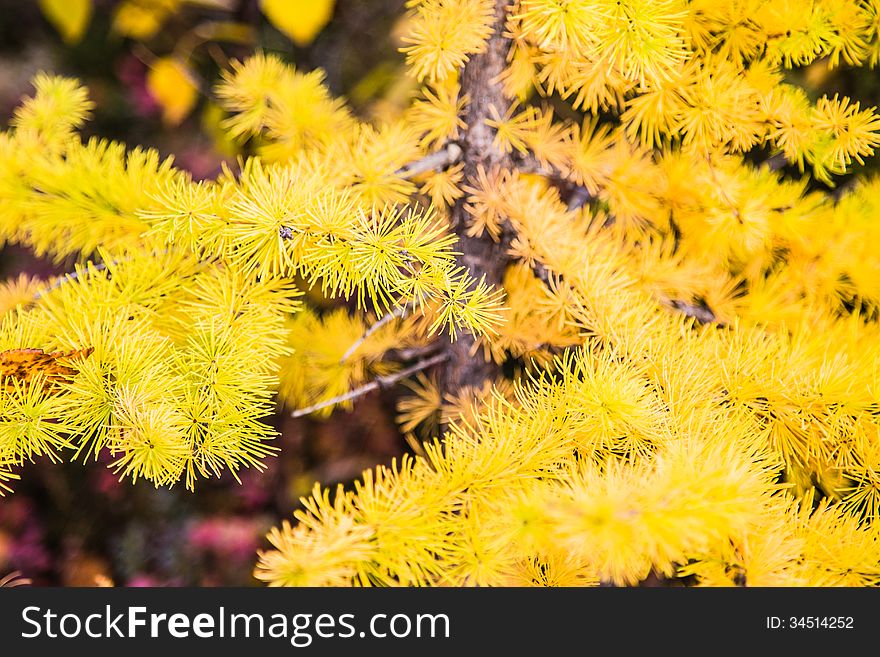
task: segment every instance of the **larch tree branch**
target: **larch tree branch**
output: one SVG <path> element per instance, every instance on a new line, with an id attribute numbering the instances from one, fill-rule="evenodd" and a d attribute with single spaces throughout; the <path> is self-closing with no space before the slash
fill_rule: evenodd
<path id="1" fill-rule="evenodd" d="M 408 305 L 400 306 L 390 313 L 388 313 L 368 327 L 365 331 L 344 353 L 341 357 L 339 362 L 344 363 L 369 337 L 388 324 L 397 319 L 403 318 L 408 311 Z"/>
<path id="2" fill-rule="evenodd" d="M 494 108 L 498 116 L 504 116 L 511 102 L 504 94 L 498 77 L 504 69 L 511 43 L 509 38 L 504 36 L 506 9 L 510 0 L 495 0 L 495 15 L 494 30 L 483 52 L 471 57 L 465 66 L 461 78 L 461 93 L 469 98 L 464 118 L 466 124 L 461 140 L 464 184 L 476 185 L 478 167 L 482 166 L 487 170 L 497 167 L 512 169 L 512 158 L 493 146 L 494 132 L 485 121 L 493 116 L 490 108 Z M 505 240 L 496 243 L 488 234 L 477 237 L 467 236 L 468 216 L 464 199 L 459 199 L 451 210 L 451 227 L 458 237 L 456 248 L 458 264 L 464 267 L 477 279 L 484 278 L 487 283 L 500 287 L 505 268 L 509 261 Z M 441 390 L 446 393 L 454 393 L 466 386 L 478 387 L 497 373 L 497 366 L 474 353 L 475 336 L 465 333 L 446 346 L 448 361 L 441 377 Z"/>
<path id="3" fill-rule="evenodd" d="M 373 391 L 390 388 L 399 381 L 428 368 L 439 364 L 447 359 L 448 354 L 442 353 L 420 361 L 402 370 L 381 376 L 359 387 L 345 393 L 303 408 L 296 409 L 291 413 L 291 417 L 296 418 L 303 417 L 321 409 L 347 401 L 357 399 Z"/>
<path id="4" fill-rule="evenodd" d="M 429 171 L 438 171 L 458 162 L 462 152 L 460 146 L 454 142 L 450 142 L 445 147 L 438 151 L 429 154 L 417 160 L 406 165 L 397 172 L 397 175 L 408 179 Z"/>

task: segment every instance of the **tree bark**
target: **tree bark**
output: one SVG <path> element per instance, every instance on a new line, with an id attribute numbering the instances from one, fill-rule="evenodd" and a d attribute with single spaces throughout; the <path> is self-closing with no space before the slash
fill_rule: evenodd
<path id="1" fill-rule="evenodd" d="M 473 185 L 480 164 L 488 171 L 495 167 L 512 168 L 512 158 L 493 147 L 494 132 L 486 123 L 486 119 L 494 118 L 489 109 L 493 107 L 503 117 L 510 105 L 510 99 L 504 96 L 502 86 L 496 79 L 504 70 L 511 40 L 504 36 L 506 12 L 509 0 L 496 0 L 494 31 L 484 52 L 471 57 L 465 66 L 461 79 L 461 91 L 469 100 L 464 117 L 466 124 L 461 142 L 464 180 L 466 185 Z M 467 268 L 471 275 L 479 279 L 484 276 L 487 283 L 499 288 L 508 259 L 506 241 L 495 242 L 487 233 L 480 237 L 467 237 L 468 217 L 463 198 L 459 200 L 452 209 L 452 229 L 459 237 L 456 249 L 462 254 L 457 257 L 458 264 Z M 474 352 L 475 337 L 466 333 L 461 335 L 447 347 L 448 358 L 440 389 L 453 394 L 465 386 L 478 387 L 498 373 L 498 367 Z"/>

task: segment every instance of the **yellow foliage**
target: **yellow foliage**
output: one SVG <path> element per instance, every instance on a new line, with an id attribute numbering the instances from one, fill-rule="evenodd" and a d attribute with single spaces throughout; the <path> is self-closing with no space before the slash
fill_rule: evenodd
<path id="1" fill-rule="evenodd" d="M 260 0 L 260 8 L 273 25 L 289 37 L 300 47 L 309 45 L 328 22 L 332 16 L 335 0 Z"/>
<path id="2" fill-rule="evenodd" d="M 880 61 L 878 2 L 753 0 L 514 0 L 408 0 L 403 52 L 417 91 L 406 111 L 373 123 L 358 118 L 326 88 L 321 70 L 303 74 L 274 55 L 259 54 L 231 65 L 215 91 L 229 137 L 252 143 L 254 155 L 214 179 L 197 182 L 155 152 L 77 135 L 91 107 L 84 90 L 73 81 L 41 74 L 0 140 L 0 239 L 57 259 L 78 258 L 71 274 L 52 282 L 12 281 L 0 288 L 0 348 L 11 366 L 0 387 L 0 485 L 5 491 L 30 458 L 109 453 L 118 476 L 167 485 L 257 466 L 274 451 L 266 418 L 279 402 L 320 417 L 441 358 L 445 340 L 468 336 L 469 356 L 497 372 L 484 383 L 450 390 L 438 371 L 420 373 L 398 404 L 398 420 L 416 455 L 368 471 L 350 489 L 316 487 L 291 522 L 272 530 L 254 575 L 272 585 L 462 585 L 635 584 L 653 573 L 702 585 L 880 585 L 880 178 L 856 175 L 836 194 L 830 189 L 880 147 L 880 116 L 854 98 L 812 96 L 785 76 L 788 69 L 815 64 L 871 66 Z M 481 124 L 472 117 L 482 103 L 461 72 L 502 30 L 512 48 L 496 84 L 519 102 L 489 107 Z M 151 84 L 170 121 L 182 119 L 190 108 L 177 67 Z M 504 260 L 502 287 L 463 267 L 474 254 L 457 240 L 479 239 Z M 148 33 L 173 3 L 128 0 L 116 14 Z M 263 3 L 265 12 L 305 42 L 319 31 L 287 3 Z M 293 280 L 326 302 L 320 313 L 300 302 Z M 88 351 L 89 357 L 71 362 L 60 355 Z M 332 2 L 309 6 L 326 17 Z"/>
<path id="3" fill-rule="evenodd" d="M 87 27 L 92 13 L 92 0 L 39 0 L 40 9 L 61 35 L 64 40 L 69 43 L 79 42 Z"/>
<path id="4" fill-rule="evenodd" d="M 176 125 L 180 123 L 190 114 L 198 99 L 198 89 L 193 79 L 193 74 L 183 62 L 171 57 L 162 57 L 151 63 L 146 79 L 147 89 L 162 109 L 162 114 L 165 124 Z"/>
<path id="5" fill-rule="evenodd" d="M 469 56 L 483 51 L 485 41 L 491 33 L 494 16 L 494 2 L 490 0 L 425 0 L 417 3 L 416 12 L 411 19 L 408 32 L 401 40 L 407 45 L 400 50 L 405 53 L 412 72 L 419 81 L 426 80 L 431 83 L 443 82 L 468 60 Z"/>
<path id="6" fill-rule="evenodd" d="M 123 0 L 115 9 L 113 21 L 113 29 L 120 35 L 140 40 L 146 40 L 154 36 L 159 30 L 167 19 L 177 11 L 182 0 Z"/>

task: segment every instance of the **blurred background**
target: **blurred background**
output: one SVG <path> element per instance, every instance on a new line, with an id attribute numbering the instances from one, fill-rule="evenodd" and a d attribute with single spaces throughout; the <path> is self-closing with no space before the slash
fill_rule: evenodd
<path id="1" fill-rule="evenodd" d="M 0 0 L 0 124 L 4 130 L 22 95 L 32 94 L 31 77 L 40 70 L 82 78 L 96 106 L 83 136 L 96 135 L 156 149 L 199 178 L 215 177 L 225 160 L 232 168 L 247 148 L 227 142 L 218 127 L 223 113 L 210 101 L 211 90 L 231 58 L 241 59 L 258 50 L 276 53 L 302 70 L 323 69 L 332 93 L 345 96 L 353 110 L 364 119 L 397 115 L 416 87 L 404 71 L 398 40 L 404 0 L 138 0 Z M 394 423 L 394 403 L 387 393 L 365 396 L 354 413 L 337 412 L 328 420 L 293 419 L 280 410 L 272 421 L 280 432 L 278 457 L 266 459 L 267 471 L 244 470 L 240 485 L 231 477 L 200 481 L 193 494 L 183 488 L 155 489 L 145 481 L 120 483 L 103 462 L 53 464 L 44 458 L 26 466 L 13 494 L 0 498 L 0 578 L 16 570 L 36 585 L 95 586 L 258 585 L 251 575 L 257 550 L 267 546 L 265 531 L 290 515 L 315 483 L 350 482 L 366 468 L 389 461 L 407 448 Z M 10 245 L 0 251 L 0 280 L 26 273 L 46 278 L 72 270 L 72 264 L 38 260 L 26 250 Z"/>

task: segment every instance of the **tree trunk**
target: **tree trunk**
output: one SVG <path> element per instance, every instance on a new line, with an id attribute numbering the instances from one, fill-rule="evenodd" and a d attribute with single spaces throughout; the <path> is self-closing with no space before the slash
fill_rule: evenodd
<path id="1" fill-rule="evenodd" d="M 464 180 L 466 185 L 474 185 L 479 164 L 488 171 L 496 167 L 511 169 L 511 158 L 493 147 L 494 132 L 484 121 L 494 117 L 489 108 L 494 107 L 499 115 L 504 116 L 511 102 L 504 96 L 501 84 L 497 82 L 497 76 L 504 70 L 511 40 L 504 37 L 506 9 L 510 0 L 496 0 L 494 31 L 484 52 L 471 57 L 464 69 L 461 80 L 461 92 L 469 99 L 465 116 L 466 127 L 461 142 Z M 462 254 L 457 257 L 458 264 L 467 268 L 471 275 L 479 279 L 484 276 L 487 283 L 499 288 L 508 259 L 506 241 L 495 242 L 487 233 L 480 237 L 470 237 L 465 234 L 469 222 L 464 199 L 459 199 L 452 210 L 452 229 L 460 238 L 455 248 Z M 465 332 L 447 346 L 448 358 L 440 389 L 453 394 L 465 386 L 479 387 L 498 372 L 497 366 L 484 360 L 481 354 L 474 354 L 475 337 Z"/>

